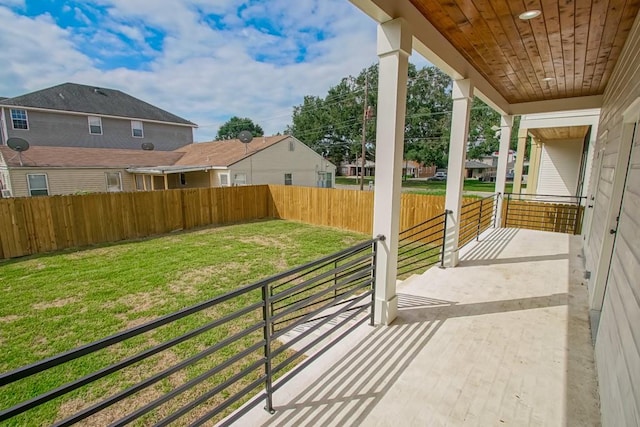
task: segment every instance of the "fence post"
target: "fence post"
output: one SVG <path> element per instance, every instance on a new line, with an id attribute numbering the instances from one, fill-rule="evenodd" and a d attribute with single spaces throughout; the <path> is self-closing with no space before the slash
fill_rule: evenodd
<path id="1" fill-rule="evenodd" d="M 445 268 L 444 266 L 445 250 L 446 239 L 447 223 L 447 219 L 448 215 L 450 212 L 449 210 L 445 209 L 444 215 L 444 219 L 442 235 L 442 242 L 440 254 L 440 264 L 439 268 Z"/>
<path id="2" fill-rule="evenodd" d="M 265 342 L 264 350 L 265 362 L 265 373 L 266 403 L 265 410 L 272 414 L 276 412 L 273 407 L 272 390 L 272 371 L 271 348 L 271 308 L 269 287 L 269 283 L 264 283 L 261 289 L 262 290 L 263 310 L 263 319 L 264 325 L 263 330 L 263 334 Z"/>

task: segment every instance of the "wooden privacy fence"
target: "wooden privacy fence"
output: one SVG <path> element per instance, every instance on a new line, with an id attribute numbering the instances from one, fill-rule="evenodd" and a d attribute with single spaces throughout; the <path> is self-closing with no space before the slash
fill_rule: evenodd
<path id="1" fill-rule="evenodd" d="M 567 202 L 557 202 L 541 200 L 535 200 L 536 197 L 542 197 L 557 198 L 561 196 L 548 196 L 526 195 L 530 198 L 525 200 L 524 196 L 508 194 L 503 203 L 502 210 L 502 227 L 531 229 L 535 230 L 556 232 L 572 234 L 581 234 L 584 207 L 580 205 L 580 198 L 574 198 L 566 197 Z"/>
<path id="2" fill-rule="evenodd" d="M 108 193 L 81 195 L 0 199 L 0 258 L 10 258 L 68 248 L 151 236 L 213 224 L 223 224 L 272 217 L 268 186 L 190 189 L 127 193 Z"/>
<path id="3" fill-rule="evenodd" d="M 329 226 L 347 230 L 365 233 L 373 233 L 373 207 L 374 193 L 370 191 L 346 190 L 270 185 L 270 194 L 275 218 L 299 221 L 311 224 Z M 412 194 L 402 194 L 401 201 L 400 231 L 406 229 L 443 213 L 445 201 L 444 196 Z M 475 199 L 463 198 L 463 204 Z"/>

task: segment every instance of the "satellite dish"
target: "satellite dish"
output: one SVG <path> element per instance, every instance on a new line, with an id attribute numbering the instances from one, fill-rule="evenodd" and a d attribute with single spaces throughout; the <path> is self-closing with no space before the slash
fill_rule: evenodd
<path id="1" fill-rule="evenodd" d="M 29 143 L 25 140 L 21 138 L 13 137 L 14 138 L 9 138 L 7 141 L 7 145 L 13 150 L 17 152 L 21 152 L 26 151 L 29 149 Z"/>
<path id="2" fill-rule="evenodd" d="M 241 142 L 246 144 L 251 142 L 253 138 L 252 132 L 244 130 L 246 131 L 242 131 L 238 134 L 238 138 Z"/>
<path id="3" fill-rule="evenodd" d="M 154 144 L 149 142 L 144 142 L 146 143 L 142 143 L 141 146 L 142 150 L 149 151 L 155 150 L 154 149 Z"/>

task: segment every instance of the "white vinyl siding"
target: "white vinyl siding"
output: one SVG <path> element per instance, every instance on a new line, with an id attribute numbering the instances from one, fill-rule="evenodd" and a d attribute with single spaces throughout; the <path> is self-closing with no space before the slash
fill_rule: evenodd
<path id="1" fill-rule="evenodd" d="M 121 173 L 123 191 L 133 191 L 135 188 L 135 183 L 132 175 L 123 169 L 87 168 L 53 168 L 49 169 L 41 168 L 21 168 L 9 169 L 10 176 L 14 197 L 25 197 L 29 195 L 29 191 L 26 174 L 46 174 L 49 192 L 50 196 L 57 195 L 91 193 L 101 193 L 105 192 L 106 185 L 105 180 L 105 172 L 113 171 Z"/>
<path id="2" fill-rule="evenodd" d="M 541 194 L 572 196 L 576 195 L 577 183 L 579 175 L 582 150 L 583 144 L 583 140 L 574 140 L 571 141 L 546 142 L 543 146 L 541 156 L 541 161 L 537 188 L 536 193 Z"/>
<path id="3" fill-rule="evenodd" d="M 596 339 L 595 351 L 603 426 L 635 426 L 640 424 L 640 279 L 640 182 L 640 141 L 636 140 L 630 164 L 613 256 Z M 606 220 L 611 203 L 612 189 L 617 159 L 620 150 L 623 125 L 623 113 L 640 95 L 640 18 L 637 18 L 631 30 L 627 41 L 605 92 L 598 134 L 605 136 L 598 141 L 597 149 L 602 157 L 601 171 L 593 171 L 598 180 L 588 253 L 587 266 L 593 266 L 600 257 L 609 257 L 610 253 L 600 253 L 603 238 L 609 231 L 610 226 Z"/>

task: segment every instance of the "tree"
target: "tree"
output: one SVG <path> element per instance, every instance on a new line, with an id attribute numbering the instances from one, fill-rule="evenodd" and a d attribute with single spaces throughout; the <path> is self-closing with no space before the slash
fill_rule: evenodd
<path id="1" fill-rule="evenodd" d="M 249 118 L 240 118 L 236 116 L 233 116 L 219 128 L 216 137 L 217 140 L 222 140 L 235 139 L 242 130 L 250 131 L 254 137 L 261 136 L 264 134 L 263 130 L 260 125 L 256 124 Z"/>

